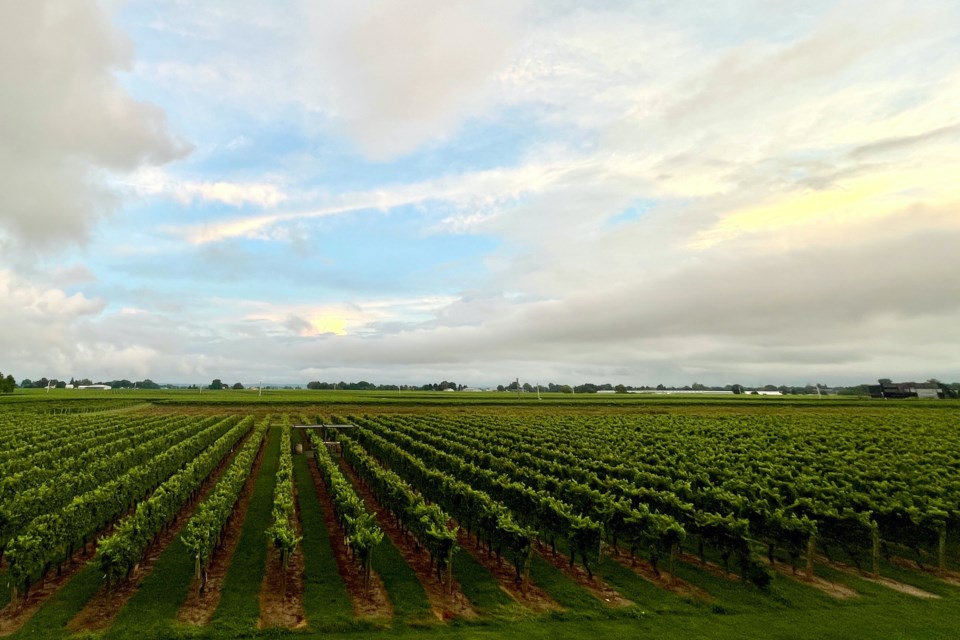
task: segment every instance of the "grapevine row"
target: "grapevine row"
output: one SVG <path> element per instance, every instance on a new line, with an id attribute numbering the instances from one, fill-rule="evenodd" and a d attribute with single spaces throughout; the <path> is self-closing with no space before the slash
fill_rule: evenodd
<path id="1" fill-rule="evenodd" d="M 280 553 L 285 575 L 288 562 L 300 541 L 293 524 L 295 513 L 293 486 L 293 470 L 291 450 L 291 428 L 288 416 L 284 415 L 281 427 L 281 445 L 278 470 L 276 474 L 276 481 L 272 514 L 272 523 L 266 533 Z"/>
<path id="2" fill-rule="evenodd" d="M 268 417 L 257 424 L 251 437 L 245 442 L 228 469 L 219 480 L 215 488 L 199 506 L 187 524 L 181 538 L 196 560 L 196 577 L 205 584 L 206 580 L 205 570 L 211 559 L 212 554 L 219 545 L 244 485 L 250 473 L 269 423 Z"/>
<path id="3" fill-rule="evenodd" d="M 342 437 L 341 442 L 344 457 L 360 477 L 370 488 L 382 505 L 393 514 L 402 529 L 410 531 L 422 546 L 426 548 L 436 568 L 438 579 L 443 580 L 443 573 L 446 569 L 448 580 L 452 569 L 452 559 L 456 546 L 456 533 L 449 525 L 449 517 L 435 505 L 430 505 L 395 473 L 382 467 L 357 441 Z"/>
<path id="4" fill-rule="evenodd" d="M 52 513 L 66 506 L 77 496 L 96 491 L 103 483 L 116 478 L 134 466 L 146 463 L 199 428 L 203 429 L 218 422 L 221 418 L 211 417 L 198 424 L 182 420 L 170 421 L 165 427 L 153 429 L 150 436 L 140 441 L 132 448 L 121 445 L 114 449 L 109 447 L 102 452 L 103 457 L 72 473 L 57 477 L 39 486 L 26 490 L 0 506 L 0 544 L 6 545 L 10 539 L 22 532 L 28 523 L 41 516 Z"/>
<path id="5" fill-rule="evenodd" d="M 110 584 L 116 579 L 129 575 L 133 568 L 142 558 L 147 547 L 175 517 L 185 502 L 194 497 L 205 479 L 234 446 L 251 428 L 254 419 L 246 417 L 192 460 L 183 468 L 160 485 L 150 498 L 139 503 L 134 513 L 120 521 L 111 535 L 102 541 L 99 546 L 101 568 Z"/>
<path id="6" fill-rule="evenodd" d="M 344 477 L 322 440 L 314 431 L 310 431 L 309 436 L 318 468 L 329 493 L 338 522 L 345 535 L 346 541 L 356 557 L 360 560 L 363 570 L 365 590 L 369 588 L 373 549 L 382 541 L 383 533 L 376 523 L 376 517 L 367 511 L 362 500 L 356 493 L 349 481 Z"/>
<path id="7" fill-rule="evenodd" d="M 517 580 L 522 580 L 528 565 L 534 531 L 518 524 L 508 509 L 485 493 L 439 470 L 427 467 L 422 460 L 412 454 L 373 435 L 363 434 L 358 438 L 366 444 L 369 451 L 386 462 L 390 468 L 419 491 L 424 496 L 452 515 L 466 528 L 468 533 L 476 532 L 478 538 L 487 544 L 488 550 L 495 551 L 498 556 L 505 554 L 514 565 Z"/>
<path id="8" fill-rule="evenodd" d="M 467 464 L 458 458 L 437 450 L 417 446 L 416 442 L 408 440 L 405 445 L 423 455 L 430 465 L 450 474 L 455 478 L 486 493 L 493 499 L 507 506 L 515 519 L 539 532 L 550 541 L 554 549 L 557 538 L 566 540 L 569 544 L 571 565 L 579 553 L 586 570 L 590 573 L 589 556 L 600 548 L 601 526 L 591 519 L 574 513 L 569 506 L 547 494 L 516 482 L 505 476 Z M 359 427 L 356 437 L 378 454 L 381 447 L 386 448 L 387 441 L 369 428 L 362 428 L 365 423 L 361 418 L 352 418 Z"/>
<path id="9" fill-rule="evenodd" d="M 39 516 L 30 522 L 6 547 L 6 554 L 9 564 L 10 586 L 16 591 L 22 590 L 26 593 L 32 581 L 47 571 L 51 564 L 61 562 L 71 556 L 78 545 L 85 544 L 93 534 L 131 508 L 132 504 L 157 486 L 182 466 L 192 460 L 205 448 L 235 425 L 239 419 L 231 417 L 222 419 L 191 436 L 169 445 L 167 449 L 151 457 L 146 461 L 111 479 L 102 478 L 98 486 L 92 490 L 76 496 L 62 509 Z"/>
<path id="10" fill-rule="evenodd" d="M 769 577 L 752 558 L 747 534 L 748 522 L 731 514 L 722 515 L 710 509 L 697 508 L 681 500 L 672 492 L 620 483 L 610 484 L 602 482 L 593 473 L 580 473 L 585 482 L 573 481 L 575 463 L 569 461 L 560 479 L 549 474 L 557 468 L 539 464 L 535 458 L 528 457 L 524 466 L 513 461 L 516 451 L 484 443 L 459 444 L 463 436 L 461 431 L 447 433 L 445 437 L 434 436 L 418 421 L 418 427 L 403 426 L 399 418 L 386 423 L 382 420 L 377 423 L 383 435 L 402 440 L 402 446 L 426 450 L 438 450 L 553 496 L 602 524 L 608 540 L 616 547 L 618 541 L 626 542 L 633 553 L 640 549 L 645 550 L 655 570 L 662 555 L 673 552 L 689 531 L 697 533 L 700 556 L 704 555 L 704 542 L 716 548 L 726 564 L 731 556 L 736 557 L 744 574 L 763 584 Z"/>

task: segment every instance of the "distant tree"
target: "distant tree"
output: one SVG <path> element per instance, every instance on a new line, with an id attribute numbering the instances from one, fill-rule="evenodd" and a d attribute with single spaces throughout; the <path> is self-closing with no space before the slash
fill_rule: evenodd
<path id="1" fill-rule="evenodd" d="M 9 374 L 4 378 L 0 372 L 0 393 L 7 394 L 13 393 L 16 387 L 16 383 L 14 377 Z"/>
<path id="2" fill-rule="evenodd" d="M 233 390 L 242 390 L 244 389 L 244 385 L 240 382 L 236 382 L 232 387 Z"/>
<path id="3" fill-rule="evenodd" d="M 697 382 L 694 382 L 692 386 L 693 391 L 694 390 L 704 390 L 706 389 L 705 385 L 702 384 Z"/>
<path id="4" fill-rule="evenodd" d="M 622 384 L 619 384 L 614 387 L 615 392 L 619 394 L 626 394 L 627 390 L 626 386 Z"/>
<path id="5" fill-rule="evenodd" d="M 525 382 L 522 386 L 523 391 L 526 392 L 534 392 L 535 390 L 533 386 L 528 383 Z"/>
<path id="6" fill-rule="evenodd" d="M 23 379 L 20 385 L 21 388 L 31 388 L 33 385 L 33 381 L 27 378 Z"/>
<path id="7" fill-rule="evenodd" d="M 731 388 L 734 394 L 743 394 L 745 391 L 743 386 L 739 384 L 733 384 Z"/>
<path id="8" fill-rule="evenodd" d="M 845 387 L 838 389 L 838 395 L 851 396 L 869 396 L 869 390 L 868 385 L 864 384 L 849 387 Z"/>
<path id="9" fill-rule="evenodd" d="M 558 385 L 557 390 L 562 393 L 570 394 L 573 393 L 573 388 L 569 385 Z"/>
<path id="10" fill-rule="evenodd" d="M 55 388 L 60 389 L 65 389 L 67 385 L 68 384 L 64 381 L 56 381 L 55 385 Z"/>
<path id="11" fill-rule="evenodd" d="M 137 386 L 142 389 L 160 389 L 161 387 L 160 385 L 154 382 L 150 379 L 145 379 L 137 384 Z"/>
<path id="12" fill-rule="evenodd" d="M 497 390 L 498 392 L 502 392 L 506 390 L 505 389 L 504 385 L 500 384 L 501 385 L 497 385 Z"/>
<path id="13" fill-rule="evenodd" d="M 219 390 L 223 389 L 225 385 L 224 385 L 220 379 L 214 379 L 207 389 L 214 390 Z"/>

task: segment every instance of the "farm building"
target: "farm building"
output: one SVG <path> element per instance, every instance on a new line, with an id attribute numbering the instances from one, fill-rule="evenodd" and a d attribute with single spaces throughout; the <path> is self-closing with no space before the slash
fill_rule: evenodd
<path id="1" fill-rule="evenodd" d="M 873 385 L 869 386 L 869 392 L 872 398 L 929 398 L 933 399 L 942 398 L 943 394 L 939 384 L 928 382 L 924 383 L 908 382 L 893 383 L 884 381 L 877 385 Z"/>

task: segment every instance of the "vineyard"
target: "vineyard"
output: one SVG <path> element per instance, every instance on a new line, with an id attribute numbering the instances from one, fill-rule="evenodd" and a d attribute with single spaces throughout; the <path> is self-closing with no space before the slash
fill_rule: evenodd
<path id="1" fill-rule="evenodd" d="M 524 403 L 377 399 L 367 404 L 359 394 L 321 403 L 212 399 L 182 403 L 154 397 L 76 400 L 33 398 L 0 405 L 0 638 L 104 637 L 422 637 L 583 637 L 645 635 L 652 638 L 949 637 L 960 624 L 960 416 L 952 403 L 722 402 L 601 401 Z"/>

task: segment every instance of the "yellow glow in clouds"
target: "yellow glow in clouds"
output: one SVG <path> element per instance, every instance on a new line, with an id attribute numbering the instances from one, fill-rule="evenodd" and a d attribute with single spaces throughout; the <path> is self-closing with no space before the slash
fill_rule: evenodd
<path id="1" fill-rule="evenodd" d="M 822 191 L 810 190 L 783 195 L 778 200 L 733 212 L 723 217 L 708 229 L 700 231 L 689 245 L 693 249 L 705 249 L 745 234 L 769 233 L 811 225 L 827 225 L 888 216 L 911 205 L 921 203 L 931 206 L 939 206 L 949 202 L 955 202 L 960 193 L 956 178 L 957 162 L 950 166 L 918 167 L 906 171 L 886 172 L 851 180 Z"/>
<path id="2" fill-rule="evenodd" d="M 340 316 L 320 316 L 311 318 L 310 322 L 315 334 L 332 333 L 336 335 L 346 335 L 345 324 L 346 326 L 346 319 Z"/>

